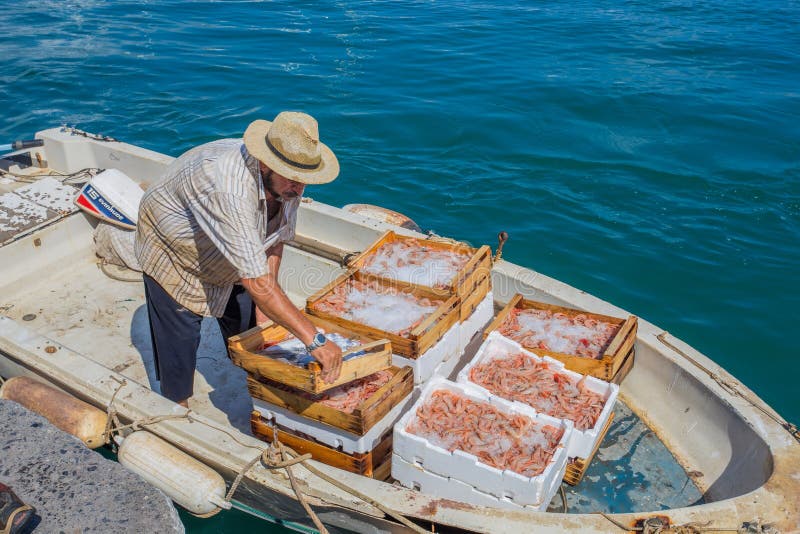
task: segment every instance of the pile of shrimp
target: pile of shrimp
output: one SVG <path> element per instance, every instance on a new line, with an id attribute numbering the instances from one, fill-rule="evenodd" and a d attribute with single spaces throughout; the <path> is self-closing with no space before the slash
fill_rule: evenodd
<path id="1" fill-rule="evenodd" d="M 371 255 L 367 257 L 361 269 L 367 273 L 435 288 L 440 289 L 445 289 L 449 288 L 457 274 L 468 262 L 470 258 L 470 253 L 453 250 L 446 250 L 432 247 L 419 240 L 413 239 L 409 239 L 385 243 Z"/>
<path id="2" fill-rule="evenodd" d="M 533 477 L 542 473 L 550 461 L 563 434 L 563 430 L 549 425 L 542 425 L 523 415 L 512 415 L 504 413 L 488 403 L 473 401 L 462 396 L 443 389 L 433 392 L 430 398 L 418 408 L 416 413 L 407 426 L 406 431 L 424 438 L 430 442 L 449 451 L 460 450 L 475 456 L 482 462 L 498 469 L 507 469 L 527 477 Z"/>
<path id="3" fill-rule="evenodd" d="M 315 395 L 304 391 L 298 390 L 277 382 L 269 381 L 270 385 L 293 393 L 309 400 L 323 404 L 331 408 L 347 413 L 351 413 L 383 386 L 394 376 L 390 370 L 382 370 L 368 376 L 331 389 L 321 394 Z"/>
<path id="4" fill-rule="evenodd" d="M 600 359 L 611 340 L 620 329 L 620 325 L 604 322 L 582 314 L 571 317 L 567 314 L 546 310 L 528 309 L 524 310 L 514 309 L 498 329 L 501 334 L 518 342 L 526 348 L 540 349 L 558 353 L 573 355 L 596 359 Z"/>
<path id="5" fill-rule="evenodd" d="M 318 310 L 362 324 L 405 337 L 428 316 L 436 310 L 442 301 L 420 297 L 408 292 L 404 292 L 396 288 L 386 287 L 371 281 L 363 282 L 350 278 L 346 283 L 339 285 L 312 306 Z"/>
<path id="6" fill-rule="evenodd" d="M 593 428 L 605 404 L 602 397 L 585 386 L 586 375 L 579 379 L 574 379 L 552 367 L 545 361 L 520 352 L 513 354 L 497 352 L 470 370 L 470 380 L 503 398 L 528 404 L 538 411 L 557 418 L 572 420 L 577 430 L 584 430 Z"/>

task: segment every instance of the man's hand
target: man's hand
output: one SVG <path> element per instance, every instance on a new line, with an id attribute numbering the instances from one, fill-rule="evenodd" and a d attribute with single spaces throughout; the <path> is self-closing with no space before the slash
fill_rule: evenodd
<path id="1" fill-rule="evenodd" d="M 338 379 L 341 371 L 342 361 L 342 352 L 339 346 L 329 340 L 322 346 L 311 352 L 311 354 L 322 366 L 322 378 L 324 382 L 329 384 Z"/>

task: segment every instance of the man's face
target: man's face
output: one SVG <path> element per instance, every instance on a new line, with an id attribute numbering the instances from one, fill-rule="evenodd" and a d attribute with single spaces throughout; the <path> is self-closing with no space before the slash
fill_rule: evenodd
<path id="1" fill-rule="evenodd" d="M 282 202 L 301 196 L 304 190 L 305 184 L 288 179 L 270 169 L 262 164 L 261 169 L 264 180 L 265 187 L 273 198 Z"/>

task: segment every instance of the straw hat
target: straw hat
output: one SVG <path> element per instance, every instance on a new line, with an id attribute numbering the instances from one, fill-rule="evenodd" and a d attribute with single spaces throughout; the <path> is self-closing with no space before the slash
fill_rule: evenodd
<path id="1" fill-rule="evenodd" d="M 308 114 L 297 112 L 281 112 L 273 121 L 257 120 L 251 123 L 244 134 L 244 143 L 250 154 L 265 164 L 272 170 L 288 179 L 307 184 L 323 184 L 333 181 L 339 173 L 339 165 L 337 159 L 331 150 L 319 140 L 318 122 Z"/>

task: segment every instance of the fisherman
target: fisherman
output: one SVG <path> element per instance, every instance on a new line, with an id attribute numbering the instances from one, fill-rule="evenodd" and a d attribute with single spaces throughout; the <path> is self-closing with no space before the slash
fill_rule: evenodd
<path id="1" fill-rule="evenodd" d="M 298 205 L 306 184 L 323 184 L 335 180 L 340 168 L 334 153 L 319 140 L 317 120 L 302 112 L 282 112 L 271 122 L 259 119 L 249 125 L 242 139 L 221 139 L 190 149 L 171 164 L 162 179 L 147 190 L 140 205 L 134 251 L 142 267 L 156 371 L 162 395 L 186 407 L 193 392 L 193 381 L 203 316 L 215 316 L 225 339 L 270 319 L 287 329 L 306 345 L 307 350 L 322 366 L 322 379 L 329 383 L 339 377 L 342 360 L 341 349 L 316 331 L 315 327 L 291 302 L 277 281 L 284 243 L 294 238 Z"/>

